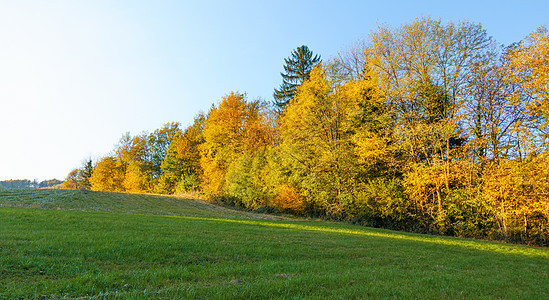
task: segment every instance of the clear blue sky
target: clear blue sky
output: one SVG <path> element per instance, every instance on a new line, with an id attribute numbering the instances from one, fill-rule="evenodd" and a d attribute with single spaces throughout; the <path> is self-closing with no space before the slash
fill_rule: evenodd
<path id="1" fill-rule="evenodd" d="M 283 60 L 297 47 L 304 44 L 326 59 L 332 57 L 368 34 L 380 23 L 396 26 L 422 16 L 427 16 L 445 21 L 479 21 L 490 35 L 503 45 L 518 41 L 538 27 L 549 23 L 549 1 L 268 1 L 124 1 L 78 0 L 56 1 L 0 0 L 0 179 L 63 179 L 72 168 L 79 167 L 85 158 L 98 158 L 112 150 L 123 133 L 128 131 L 135 134 L 156 129 L 166 122 L 177 121 L 187 127 L 198 112 L 205 112 L 224 95 L 231 91 L 247 92 L 249 100 L 259 97 L 272 101 L 272 90 L 280 85 Z"/>

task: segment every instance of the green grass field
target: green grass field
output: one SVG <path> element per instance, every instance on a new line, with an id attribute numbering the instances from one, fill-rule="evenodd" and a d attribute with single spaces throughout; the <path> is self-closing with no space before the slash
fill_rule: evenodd
<path id="1" fill-rule="evenodd" d="M 162 196 L 55 190 L 0 190 L 0 298 L 36 298 L 43 299 L 74 298 L 84 299 L 139 298 L 343 298 L 407 298 L 438 299 L 442 298 L 549 299 L 549 249 L 480 241 L 413 234 L 321 221 L 282 218 L 232 210 L 202 202 Z"/>

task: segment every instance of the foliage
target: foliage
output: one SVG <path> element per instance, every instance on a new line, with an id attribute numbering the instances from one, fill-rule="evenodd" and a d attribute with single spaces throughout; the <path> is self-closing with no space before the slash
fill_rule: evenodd
<path id="1" fill-rule="evenodd" d="M 404 194 L 404 190 L 400 181 L 396 179 L 386 179 L 382 177 L 370 180 L 366 183 L 361 185 L 356 192 L 356 196 L 349 201 L 344 203 L 344 208 L 349 217 L 352 221 L 379 227 L 406 228 L 406 226 L 410 227 L 413 222 L 413 216 L 410 209 L 410 204 L 407 200 Z"/>
<path id="2" fill-rule="evenodd" d="M 80 184 L 81 188 L 86 189 L 90 189 L 91 185 L 89 179 L 90 179 L 93 172 L 94 167 L 91 159 L 89 159 L 84 162 L 82 167 L 79 171 L 78 177 L 79 177 Z"/>
<path id="3" fill-rule="evenodd" d="M 533 243 L 548 244 L 549 226 L 549 200 L 547 196 L 549 191 L 549 160 L 547 154 L 534 156 L 523 162 L 508 160 L 494 161 L 484 172 L 483 196 L 487 204 L 490 205 L 493 216 L 496 219 L 500 234 L 507 240 L 518 241 L 526 243 Z"/>
<path id="4" fill-rule="evenodd" d="M 547 66 L 548 45 L 547 30 L 541 27 L 519 43 L 504 48 L 491 39 L 481 25 L 469 22 L 447 23 L 429 18 L 420 18 L 398 27 L 380 26 L 354 48 L 323 64 L 306 46 L 299 47 L 285 62 L 282 86 L 275 93 L 276 107 L 272 107 L 260 100 L 247 101 L 245 94 L 231 92 L 225 96 L 204 115 L 198 115 L 193 124 L 181 131 L 178 123 L 169 123 L 150 134 L 145 132 L 136 136 L 124 135 L 113 153 L 97 163 L 89 180 L 93 190 L 172 193 L 198 192 L 210 198 L 253 210 L 276 211 L 355 222 L 372 226 L 456 236 L 494 239 L 548 246 L 549 200 L 549 167 L 547 147 L 549 110 Z M 80 185 L 79 170 L 67 178 L 65 185 Z"/>
<path id="5" fill-rule="evenodd" d="M 200 146 L 200 164 L 203 171 L 203 191 L 208 194 L 221 197 L 225 192 L 226 186 L 226 176 L 229 166 L 243 154 L 249 154 L 266 149 L 273 139 L 270 126 L 264 126 L 266 122 L 263 115 L 262 108 L 263 104 L 259 101 L 247 103 L 243 94 L 232 92 L 223 98 L 218 105 L 211 108 L 205 121 L 203 135 L 204 141 Z"/>
<path id="6" fill-rule="evenodd" d="M 276 194 L 273 201 L 273 206 L 279 210 L 292 213 L 299 215 L 305 213 L 306 208 L 306 204 L 304 198 L 296 187 L 291 186 L 287 184 L 282 184 L 277 187 Z"/>
<path id="7" fill-rule="evenodd" d="M 246 154 L 241 156 L 229 166 L 226 176 L 227 195 L 231 197 L 235 197 L 241 205 L 248 208 L 255 209 L 269 205 L 270 199 L 274 198 L 273 191 L 274 187 L 270 185 L 268 181 L 269 173 L 267 166 L 268 162 L 265 153 L 258 153 L 254 154 Z"/>
<path id="8" fill-rule="evenodd" d="M 301 83 L 309 78 L 309 74 L 315 64 L 321 61 L 320 56 L 318 55 L 314 55 L 312 51 L 306 46 L 302 45 L 292 52 L 290 57 L 285 59 L 284 71 L 281 75 L 283 79 L 283 82 L 279 89 L 276 88 L 273 96 L 275 100 L 275 104 L 279 110 L 283 110 L 296 93 L 298 88 Z"/>
<path id="9" fill-rule="evenodd" d="M 140 161 L 132 161 L 126 165 L 126 169 L 124 178 L 123 183 L 124 188 L 126 192 L 134 193 L 141 192 L 151 192 L 152 188 L 149 183 L 150 181 L 151 175 L 145 163 Z"/>
<path id="10" fill-rule="evenodd" d="M 45 180 L 40 182 L 36 180 L 32 181 L 26 179 L 20 180 L 15 180 L 11 179 L 13 180 L 8 180 L 0 181 L 0 188 L 8 189 L 35 188 L 50 188 L 56 186 L 58 186 L 64 182 L 56 179 Z"/>
<path id="11" fill-rule="evenodd" d="M 175 134 L 166 153 L 166 156 L 161 166 L 163 173 L 161 180 L 164 184 L 162 187 L 161 192 L 170 194 L 175 192 L 177 185 L 179 192 L 189 191 L 198 188 L 197 180 L 201 175 L 199 146 L 203 143 L 203 134 L 205 118 L 201 113 L 194 121 L 193 125 L 187 128 L 184 133 L 178 132 Z"/>
<path id="12" fill-rule="evenodd" d="M 77 169 L 73 169 L 67 176 L 65 179 L 65 181 L 63 183 L 63 188 L 68 189 L 77 189 L 80 187 L 79 182 L 80 182 L 79 177 L 79 173 L 81 172 Z"/>
<path id="13" fill-rule="evenodd" d="M 529 114 L 535 118 L 532 125 L 538 125 L 546 134 L 549 126 L 549 40 L 549 36 L 548 31 L 545 27 L 541 27 L 524 39 L 516 48 L 512 48 L 508 55 L 509 62 L 508 79 L 517 85 L 518 89 L 515 93 L 514 101 L 527 101 L 527 108 Z"/>
<path id="14" fill-rule="evenodd" d="M 97 191 L 124 191 L 124 187 L 123 185 L 126 169 L 125 164 L 120 160 L 114 157 L 108 156 L 101 159 L 97 162 L 95 166 L 91 177 L 90 176 L 91 189 Z"/>
<path id="15" fill-rule="evenodd" d="M 456 161 L 449 164 L 438 163 L 430 165 L 416 164 L 404 175 L 404 184 L 407 195 L 411 205 L 417 213 L 421 214 L 423 220 L 428 222 L 431 226 L 428 230 L 443 233 L 448 233 L 451 226 L 449 223 L 448 202 L 449 195 L 454 191 L 465 189 L 470 186 L 470 174 L 474 171 L 471 166 L 465 161 Z"/>

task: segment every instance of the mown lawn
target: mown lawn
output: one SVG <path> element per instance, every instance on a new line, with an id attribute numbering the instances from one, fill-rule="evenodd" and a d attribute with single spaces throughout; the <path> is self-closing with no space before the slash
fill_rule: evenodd
<path id="1" fill-rule="evenodd" d="M 245 218 L 257 218 L 282 219 L 278 217 L 252 213 L 230 209 L 202 201 L 193 200 L 172 196 L 144 194 L 135 194 L 79 190 L 31 189 L 0 189 L 0 207 L 17 207 L 46 209 L 69 210 L 115 212 L 163 215 L 200 216 L 214 217 Z"/>
<path id="2" fill-rule="evenodd" d="M 185 202 L 196 210 L 188 215 L 182 207 L 178 215 L 165 215 L 97 211 L 65 210 L 59 206 L 48 209 L 5 207 L 12 206 L 14 200 L 6 200 L 6 191 L 0 193 L 0 231 L 0 298 L 144 298 L 389 298 L 439 298 L 549 299 L 549 249 L 405 233 L 317 221 L 256 219 L 253 214 L 223 209 L 209 209 L 207 204 L 179 199 L 171 200 Z M 107 195 L 88 192 L 90 202 Z M 42 202 L 58 201 L 51 195 L 42 198 Z M 126 195 L 127 201 L 134 199 L 136 195 Z"/>

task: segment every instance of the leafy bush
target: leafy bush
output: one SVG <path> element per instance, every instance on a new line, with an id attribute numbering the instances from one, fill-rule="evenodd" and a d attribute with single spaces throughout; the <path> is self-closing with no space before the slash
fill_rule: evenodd
<path id="1" fill-rule="evenodd" d="M 304 199 L 302 195 L 300 195 L 299 190 L 296 188 L 287 184 L 281 184 L 277 189 L 276 196 L 273 201 L 274 207 L 281 211 L 289 212 L 299 214 L 303 214 L 306 208 Z"/>

